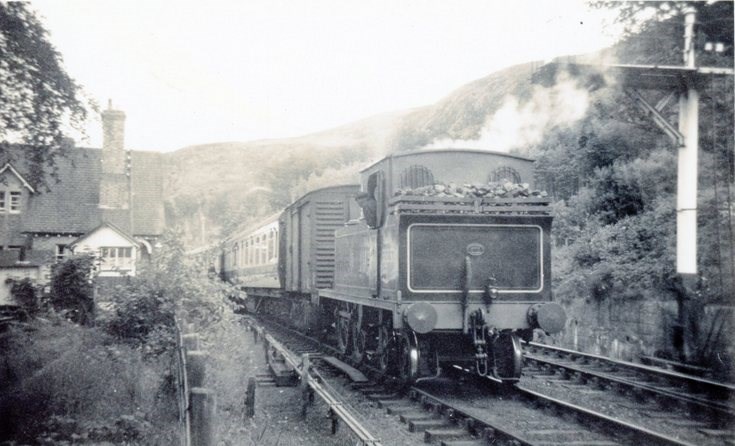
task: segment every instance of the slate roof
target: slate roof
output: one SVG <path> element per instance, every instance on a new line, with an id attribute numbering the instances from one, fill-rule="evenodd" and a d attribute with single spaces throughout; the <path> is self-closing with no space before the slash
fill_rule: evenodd
<path id="1" fill-rule="evenodd" d="M 127 210 L 99 209 L 100 179 L 102 172 L 102 149 L 74 148 L 69 150 L 69 157 L 57 159 L 59 183 L 49 179 L 50 192 L 44 191 L 34 194 L 24 215 L 23 232 L 70 233 L 85 233 L 106 222 L 112 223 L 125 231 L 130 232 L 131 221 Z M 164 223 L 162 154 L 154 152 L 131 151 L 131 163 L 133 195 L 133 235 L 158 235 L 163 232 Z M 18 169 L 23 175 L 23 169 L 20 165 Z"/>
<path id="2" fill-rule="evenodd" d="M 10 268 L 33 267 L 50 263 L 52 263 L 54 259 L 53 253 L 48 251 L 42 251 L 26 250 L 25 255 L 25 261 L 20 263 L 19 258 L 20 252 L 14 250 L 12 251 L 0 251 L 0 268 Z"/>

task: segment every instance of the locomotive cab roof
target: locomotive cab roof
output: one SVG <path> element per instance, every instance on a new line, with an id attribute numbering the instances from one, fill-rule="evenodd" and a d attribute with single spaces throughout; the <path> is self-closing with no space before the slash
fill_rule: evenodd
<path id="1" fill-rule="evenodd" d="M 443 183 L 468 184 L 480 184 L 495 182 L 529 183 L 530 187 L 534 187 L 533 159 L 502 152 L 472 149 L 435 149 L 396 153 L 385 157 L 361 171 L 361 181 L 362 191 L 372 195 L 379 184 L 383 188 L 382 195 L 386 197 L 394 196 L 397 191 Z"/>

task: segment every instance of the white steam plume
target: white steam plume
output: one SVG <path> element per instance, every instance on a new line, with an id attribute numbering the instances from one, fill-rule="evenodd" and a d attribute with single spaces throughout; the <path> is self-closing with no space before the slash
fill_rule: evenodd
<path id="1" fill-rule="evenodd" d="M 493 115 L 488 115 L 478 138 L 471 140 L 459 140 L 448 138 L 437 138 L 423 149 L 442 148 L 463 148 L 505 151 L 539 143 L 546 131 L 554 127 L 570 125 L 585 116 L 589 102 L 589 94 L 587 90 L 579 87 L 575 81 L 565 77 L 561 79 L 552 87 L 534 86 L 532 96 L 527 102 L 521 104 L 516 96 L 506 96 L 502 105 Z"/>

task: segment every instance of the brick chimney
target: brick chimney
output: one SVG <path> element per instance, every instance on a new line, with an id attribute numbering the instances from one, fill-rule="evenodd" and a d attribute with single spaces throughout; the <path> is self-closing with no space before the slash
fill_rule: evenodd
<path id="1" fill-rule="evenodd" d="M 113 109 L 111 99 L 108 102 L 108 109 L 102 112 L 103 134 L 103 172 L 110 173 L 119 173 L 124 174 L 125 163 L 124 136 L 125 112 Z"/>
<path id="2" fill-rule="evenodd" d="M 107 109 L 102 112 L 103 134 L 102 161 L 102 171 L 100 182 L 100 192 L 99 207 L 103 209 L 128 209 L 130 201 L 129 173 L 126 168 L 127 153 L 124 148 L 124 134 L 125 112 L 113 109 L 111 99 Z"/>

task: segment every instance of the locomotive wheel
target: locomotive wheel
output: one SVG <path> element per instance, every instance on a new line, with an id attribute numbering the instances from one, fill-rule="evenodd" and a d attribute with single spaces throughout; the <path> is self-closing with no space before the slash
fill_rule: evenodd
<path id="1" fill-rule="evenodd" d="M 493 355 L 494 359 L 494 377 L 510 382 L 518 381 L 521 375 L 522 367 L 522 353 L 520 339 L 515 334 L 509 333 L 500 333 L 492 342 Z"/>
<path id="2" fill-rule="evenodd" d="M 379 370 L 383 373 L 388 373 L 391 364 L 395 364 L 394 360 L 396 356 L 394 349 L 395 345 L 392 343 L 393 339 L 390 330 L 385 326 L 383 325 L 379 327 L 378 337 L 377 358 Z"/>
<path id="3" fill-rule="evenodd" d="M 366 340 L 367 336 L 366 332 L 358 327 L 356 323 L 352 325 L 352 357 L 354 361 L 358 363 L 362 362 L 365 358 L 366 346 Z"/>
<path id="4" fill-rule="evenodd" d="M 351 325 L 349 319 L 340 316 L 340 312 L 339 308 L 336 308 L 334 313 L 336 329 L 337 341 L 339 350 L 342 354 L 346 355 L 350 354 L 352 345 L 351 340 Z"/>
<path id="5" fill-rule="evenodd" d="M 408 383 L 415 381 L 418 377 L 419 367 L 420 353 L 417 340 L 416 335 L 413 331 L 404 330 L 399 337 L 398 342 L 398 369 L 400 377 L 403 382 Z"/>

